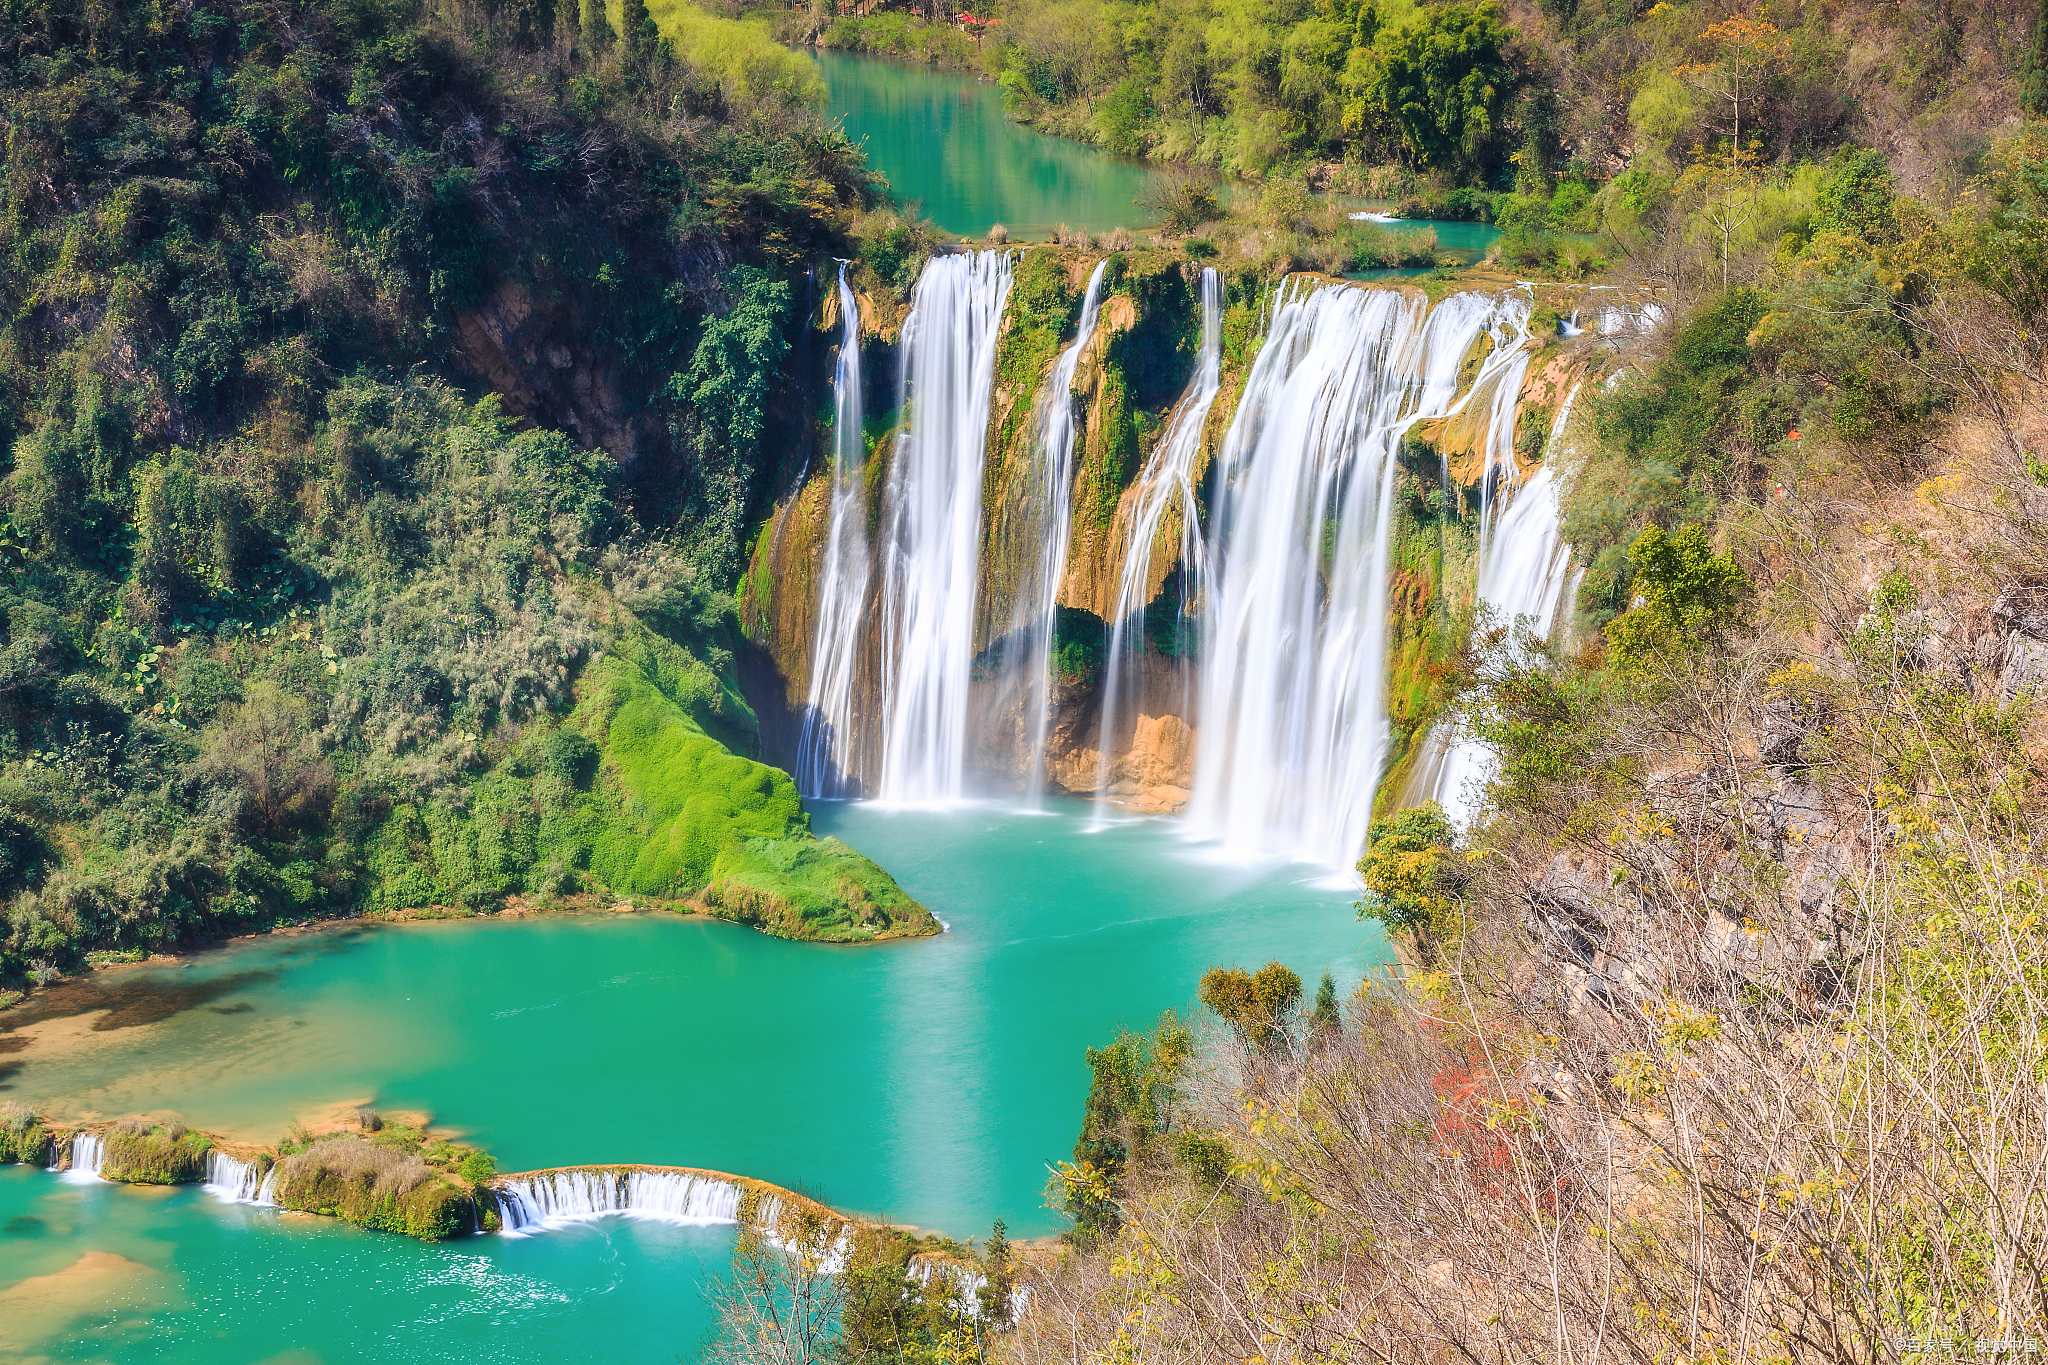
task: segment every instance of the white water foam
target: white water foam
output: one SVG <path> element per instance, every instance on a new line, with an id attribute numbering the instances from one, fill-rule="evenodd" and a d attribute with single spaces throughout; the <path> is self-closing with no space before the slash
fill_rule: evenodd
<path id="1" fill-rule="evenodd" d="M 1528 296 L 1456 293 L 1429 311 L 1408 291 L 1366 290 L 1294 276 L 1284 283 L 1221 453 L 1208 555 L 1212 570 L 1204 628 L 1200 734 L 1189 818 L 1192 828 L 1246 855 L 1275 853 L 1327 867 L 1348 867 L 1363 843 L 1390 740 L 1384 702 L 1384 653 L 1397 457 L 1404 433 L 1416 422 L 1457 412 L 1483 390 L 1514 410 L 1509 372 L 1524 366 Z M 1491 331 L 1496 342 L 1471 387 L 1458 397 L 1461 362 L 1481 334 Z M 1489 425 L 1488 464 L 1497 460 Z"/>
<path id="2" fill-rule="evenodd" d="M 216 1150 L 207 1153 L 206 1180 L 202 1187 L 205 1192 L 226 1203 L 275 1206 L 274 1192 L 274 1171 L 265 1174 L 255 1161 L 243 1161 Z"/>
<path id="3" fill-rule="evenodd" d="M 1561 537 L 1559 495 L 1554 471 L 1580 385 L 1575 384 L 1561 405 L 1549 431 L 1544 465 L 1522 486 L 1503 515 L 1490 549 L 1481 560 L 1477 596 L 1490 608 L 1496 623 L 1510 627 L 1520 638 L 1548 639 L 1554 630 L 1570 576 L 1570 550 Z M 1455 825 L 1466 826 L 1475 812 L 1480 792 L 1492 771 L 1492 754 L 1474 738 L 1465 735 L 1451 747 L 1438 776 L 1434 797 Z"/>
<path id="4" fill-rule="evenodd" d="M 1012 685 L 1023 695 L 1032 743 L 1026 789 L 1033 806 L 1042 802 L 1045 774 L 1044 753 L 1051 708 L 1051 652 L 1057 617 L 1057 599 L 1067 560 L 1071 534 L 1076 419 L 1071 386 L 1081 356 L 1095 332 L 1108 259 L 1098 262 L 1088 278 L 1075 339 L 1061 354 L 1035 405 L 1031 456 L 1038 486 L 1033 530 L 1040 552 L 1020 573 L 1011 626 Z"/>
<path id="5" fill-rule="evenodd" d="M 736 1183 L 699 1175 L 674 1172 L 598 1168 L 553 1171 L 495 1181 L 503 1236 L 526 1236 L 600 1218 L 618 1216 L 694 1226 L 737 1225 L 742 1191 Z M 765 1200 L 762 1209 L 764 1221 L 769 1215 Z"/>
<path id="6" fill-rule="evenodd" d="M 1185 576 L 1179 595 L 1182 606 L 1199 595 L 1204 573 L 1199 501 L 1193 475 L 1207 419 L 1220 387 L 1222 284 L 1220 273 L 1205 266 L 1200 281 L 1201 339 L 1195 372 L 1169 426 L 1123 506 L 1129 510 L 1117 527 L 1125 545 L 1104 668 L 1104 695 L 1099 725 L 1097 787 L 1093 828 L 1100 829 L 1107 822 L 1112 749 L 1119 742 L 1122 695 L 1136 680 L 1134 665 L 1144 652 L 1143 615 L 1147 606 L 1155 553 L 1173 553 L 1157 544 L 1170 512 L 1178 512 L 1179 538 L 1176 560 Z"/>
<path id="7" fill-rule="evenodd" d="M 99 1136 L 82 1132 L 73 1136 L 70 1145 L 71 1167 L 61 1174 L 60 1178 L 70 1183 L 92 1183 L 100 1180 L 103 1156 L 103 1142 Z"/>

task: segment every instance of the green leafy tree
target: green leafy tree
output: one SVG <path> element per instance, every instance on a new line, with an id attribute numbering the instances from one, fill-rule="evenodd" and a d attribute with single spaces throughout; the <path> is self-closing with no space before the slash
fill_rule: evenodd
<path id="1" fill-rule="evenodd" d="M 1629 551 L 1640 604 L 1608 623 L 1605 630 L 1613 663 L 1623 670 L 1637 669 L 1655 657 L 1713 647 L 1738 618 L 1751 590 L 1747 576 L 1731 556 L 1714 554 L 1704 526 L 1690 523 L 1671 535 L 1656 526 L 1644 530 Z"/>
<path id="2" fill-rule="evenodd" d="M 615 36 L 608 17 L 605 0 L 582 0 L 580 29 L 581 45 L 585 55 L 591 57 L 599 56 L 612 46 Z"/>
<path id="3" fill-rule="evenodd" d="M 1341 1028 L 1341 1016 L 1333 973 L 1326 971 L 1321 978 L 1310 1014 L 1310 1024 L 1312 1033 L 1319 1036 L 1329 1036 Z"/>
<path id="4" fill-rule="evenodd" d="M 630 52 L 639 57 L 644 57 L 652 53 L 660 41 L 660 34 L 644 0 L 623 0 L 622 9 L 621 38 Z"/>
<path id="5" fill-rule="evenodd" d="M 1483 171 L 1495 152 L 1503 130 L 1507 107 L 1517 88 L 1517 78 L 1504 53 L 1515 32 L 1503 24 L 1494 3 L 1450 4 L 1429 8 L 1418 24 L 1380 32 L 1374 44 L 1375 61 L 1365 73 L 1364 109 L 1396 133 L 1404 159 L 1419 167 L 1468 175 Z"/>
<path id="6" fill-rule="evenodd" d="M 1233 1027 L 1251 1046 L 1272 1047 L 1284 1038 L 1286 1026 L 1302 993 L 1301 978 L 1283 964 L 1272 961 L 1252 974 L 1237 968 L 1213 968 L 1200 980 L 1200 1001 Z"/>
<path id="7" fill-rule="evenodd" d="M 1835 233 L 1876 244 L 1888 243 L 1897 240 L 1896 181 L 1883 155 L 1868 148 L 1845 148 L 1832 160 L 1816 195 L 1814 233 Z"/>
<path id="8" fill-rule="evenodd" d="M 1452 856 L 1454 831 L 1439 805 L 1430 802 L 1398 812 L 1389 819 L 1373 822 L 1368 831 L 1367 851 L 1357 865 L 1366 890 L 1357 908 L 1360 918 L 1376 918 L 1391 929 L 1410 932 L 1427 941 L 1436 941 L 1448 930 L 1450 918 L 1462 888 Z"/>
<path id="9" fill-rule="evenodd" d="M 737 573 L 746 512 L 758 468 L 770 388 L 789 343 L 784 327 L 792 296 L 790 283 L 758 267 L 736 266 L 727 285 L 734 304 L 725 314 L 707 317 L 687 370 L 670 377 L 668 396 L 680 409 L 681 438 L 693 458 L 699 523 L 694 529 L 714 581 L 730 581 Z"/>
<path id="10" fill-rule="evenodd" d="M 1193 1033 L 1169 1010 L 1150 1034 L 1122 1033 L 1108 1047 L 1086 1051 L 1092 1081 L 1072 1162 L 1063 1164 L 1057 1175 L 1061 1201 L 1083 1237 L 1114 1231 L 1121 1222 L 1116 1203 L 1125 1172 L 1171 1128 L 1177 1087 L 1193 1052 Z"/>

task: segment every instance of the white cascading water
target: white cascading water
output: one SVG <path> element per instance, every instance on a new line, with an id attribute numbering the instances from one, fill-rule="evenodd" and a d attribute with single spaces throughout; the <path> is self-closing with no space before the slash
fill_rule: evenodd
<path id="1" fill-rule="evenodd" d="M 853 754 L 853 683 L 869 575 L 862 465 L 864 452 L 859 310 L 841 262 L 838 279 L 841 335 L 834 373 L 833 485 L 828 536 L 817 597 L 817 623 L 808 696 L 798 746 L 794 775 L 800 792 L 809 797 L 837 798 L 856 794 L 858 767 Z"/>
<path id="2" fill-rule="evenodd" d="M 1216 269 L 1204 267 L 1200 281 L 1201 337 L 1195 372 L 1169 426 L 1135 485 L 1125 532 L 1127 536 L 1106 655 L 1104 696 L 1101 714 L 1095 819 L 1098 825 L 1106 818 L 1112 756 L 1125 692 L 1136 679 L 1124 677 L 1143 650 L 1143 614 L 1149 603 L 1151 574 L 1159 536 L 1170 509 L 1179 511 L 1180 537 L 1177 560 L 1185 576 L 1180 597 L 1184 605 L 1200 588 L 1203 555 L 1198 497 L 1193 474 L 1208 416 L 1220 388 L 1223 281 Z"/>
<path id="3" fill-rule="evenodd" d="M 893 451 L 885 496 L 880 622 L 881 757 L 875 795 L 893 804 L 947 804 L 962 796 L 968 692 L 974 653 L 983 474 L 998 330 L 1012 275 L 1009 252 L 987 251 L 935 256 L 920 276 L 902 335 L 901 410 L 909 420 Z"/>
<path id="4" fill-rule="evenodd" d="M 1483 331 L 1502 328 L 1466 396 L 1478 393 L 1498 368 L 1518 363 L 1529 298 L 1454 294 L 1430 311 L 1408 291 L 1367 290 L 1295 277 L 1285 282 L 1221 452 L 1209 547 L 1210 581 L 1204 628 L 1200 734 L 1189 818 L 1195 830 L 1243 853 L 1285 856 L 1347 869 L 1363 843 L 1388 746 L 1383 666 L 1395 472 L 1402 436 L 1415 422 L 1456 412 L 1461 362 Z"/>
<path id="5" fill-rule="evenodd" d="M 239 1160 L 216 1150 L 207 1154 L 204 1191 L 223 1202 L 250 1204 L 275 1204 L 272 1195 L 275 1180 L 267 1179 L 256 1162 Z"/>
<path id="6" fill-rule="evenodd" d="M 1483 391 L 1489 409 L 1479 447 L 1483 460 L 1480 482 L 1479 557 L 1482 564 L 1486 561 L 1496 503 L 1503 483 L 1511 485 L 1520 479 L 1514 446 L 1519 397 L 1528 366 L 1528 312 L 1526 308 L 1498 312 L 1489 325 L 1494 347 L 1489 358 L 1497 363 L 1486 366 L 1459 407 L 1474 403 Z"/>
<path id="7" fill-rule="evenodd" d="M 1096 264 L 1087 282 L 1075 339 L 1061 354 L 1037 401 L 1032 436 L 1032 457 L 1038 477 L 1036 526 L 1039 554 L 1020 571 L 1009 646 L 1013 679 L 1024 699 L 1033 744 L 1026 791 L 1034 801 L 1043 796 L 1044 753 L 1051 708 L 1051 653 L 1057 618 L 1057 598 L 1070 546 L 1076 424 L 1071 385 L 1080 359 L 1096 328 L 1107 259 Z"/>
<path id="8" fill-rule="evenodd" d="M 1541 640 L 1550 637 L 1570 578 L 1570 553 L 1561 536 L 1559 494 L 1553 468 L 1580 385 L 1575 384 L 1560 407 L 1547 438 L 1544 464 L 1514 496 L 1480 562 L 1477 597 L 1490 608 L 1494 622 Z M 1492 754 L 1478 740 L 1465 735 L 1451 747 L 1436 780 L 1435 799 L 1455 825 L 1467 825 L 1476 809 L 1479 794 L 1491 771 Z"/>
<path id="9" fill-rule="evenodd" d="M 72 1137 L 70 1144 L 71 1167 L 60 1178 L 73 1183 L 85 1183 L 100 1180 L 103 1155 L 103 1141 L 98 1135 L 80 1132 Z"/>
<path id="10" fill-rule="evenodd" d="M 503 1235 L 524 1236 L 606 1216 L 623 1216 L 697 1226 L 738 1224 L 742 1191 L 736 1183 L 702 1175 L 674 1171 L 599 1169 L 560 1170 L 506 1178 L 495 1183 Z M 772 1216 L 765 1200 L 760 1216 L 767 1223 Z"/>

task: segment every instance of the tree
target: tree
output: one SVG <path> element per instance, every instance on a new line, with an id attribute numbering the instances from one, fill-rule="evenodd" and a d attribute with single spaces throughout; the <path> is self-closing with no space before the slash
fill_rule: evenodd
<path id="1" fill-rule="evenodd" d="M 1689 523 L 1672 536 L 1654 525 L 1642 532 L 1628 553 L 1636 572 L 1636 591 L 1641 604 L 1607 624 L 1606 633 L 1614 664 L 1621 669 L 1635 669 L 1657 655 L 1712 647 L 1735 620 L 1749 593 L 1749 579 L 1731 556 L 1714 554 L 1704 526 Z"/>
<path id="2" fill-rule="evenodd" d="M 1341 1017 L 1333 974 L 1327 971 L 1322 976 L 1310 1015 L 1311 1033 L 1316 1036 L 1326 1036 L 1336 1033 L 1341 1027 Z"/>
<path id="3" fill-rule="evenodd" d="M 1270 962 L 1253 974 L 1236 968 L 1213 968 L 1203 976 L 1200 986 L 1200 1001 L 1232 1026 L 1252 1047 L 1269 1048 L 1284 1038 L 1286 1025 L 1302 993 L 1301 977 L 1279 962 Z"/>
<path id="4" fill-rule="evenodd" d="M 1719 149 L 1703 149 L 1698 164 L 1687 173 L 1690 184 L 1703 192 L 1707 213 L 1720 238 L 1723 288 L 1728 288 L 1731 239 L 1754 215 L 1757 148 L 1743 140 L 1744 104 L 1754 104 L 1766 79 L 1782 58 L 1784 39 L 1772 24 L 1738 14 L 1705 30 L 1700 38 L 1716 46 L 1715 60 L 1682 66 L 1675 73 L 1709 98 L 1726 106 L 1731 120 L 1725 142 Z"/>
<path id="5" fill-rule="evenodd" d="M 1440 807 L 1432 801 L 1398 812 L 1388 820 L 1373 822 L 1368 832 L 1367 851 L 1357 864 L 1367 892 L 1356 907 L 1360 918 L 1377 918 L 1390 929 L 1412 932 L 1421 942 L 1436 939 L 1448 928 L 1448 916 L 1462 888 L 1451 859 L 1454 831 Z"/>
<path id="6" fill-rule="evenodd" d="M 609 22 L 605 0 L 582 0 L 581 24 L 581 44 L 586 57 L 597 58 L 610 48 L 615 36 Z"/>
<path id="7" fill-rule="evenodd" d="M 623 0 L 620 38 L 635 57 L 649 56 L 660 41 L 660 35 L 644 0 Z"/>
<path id="8" fill-rule="evenodd" d="M 1491 2 L 1477 5 L 1451 4 L 1427 8 L 1421 21 L 1409 27 L 1379 31 L 1374 48 L 1375 61 L 1356 75 L 1366 80 L 1362 109 L 1347 111 L 1347 123 L 1356 123 L 1367 113 L 1378 117 L 1398 135 L 1405 158 L 1418 167 L 1470 174 L 1481 171 L 1502 131 L 1505 110 L 1519 83 L 1504 54 L 1515 33 L 1500 22 L 1499 11 Z"/>

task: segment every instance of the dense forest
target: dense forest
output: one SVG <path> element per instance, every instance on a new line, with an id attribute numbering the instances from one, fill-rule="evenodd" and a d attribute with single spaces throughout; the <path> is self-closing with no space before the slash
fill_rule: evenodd
<path id="1" fill-rule="evenodd" d="M 856 151 L 820 119 L 807 66 L 736 22 L 703 17 L 704 41 L 734 65 L 688 65 L 641 14 L 620 26 L 378 1 L 175 7 L 10 4 L 0 22 L 6 176 L 0 208 L 0 438 L 5 444 L 0 893 L 9 899 L 0 975 L 53 975 L 89 951 L 135 953 L 243 926 L 353 911 L 472 913 L 516 896 L 635 895 L 707 908 L 793 933 L 859 937 L 930 924 L 885 875 L 841 845 L 812 840 L 788 778 L 751 760 L 757 719 L 737 691 L 732 586 L 770 473 L 763 414 L 801 324 L 808 265 L 874 197 Z"/>
<path id="2" fill-rule="evenodd" d="M 1326 0 L 990 0 L 933 23 L 909 8 L 822 4 L 778 20 L 788 37 L 978 70 L 1001 83 L 1011 115 L 1034 126 L 1116 151 L 1258 179 L 1293 178 L 1396 198 L 1419 194 L 1437 217 L 1481 213 L 1483 200 L 1445 198 L 1454 189 L 1593 195 L 1618 177 L 1673 176 L 1732 155 L 1759 168 L 1787 166 L 1849 138 L 1886 151 L 1916 191 L 1952 201 L 1984 146 L 1984 133 L 2034 96 L 2040 11 L 2033 0 L 1917 0 L 1885 6 L 1843 1 L 1789 7 L 1539 0 L 1535 3 Z"/>

